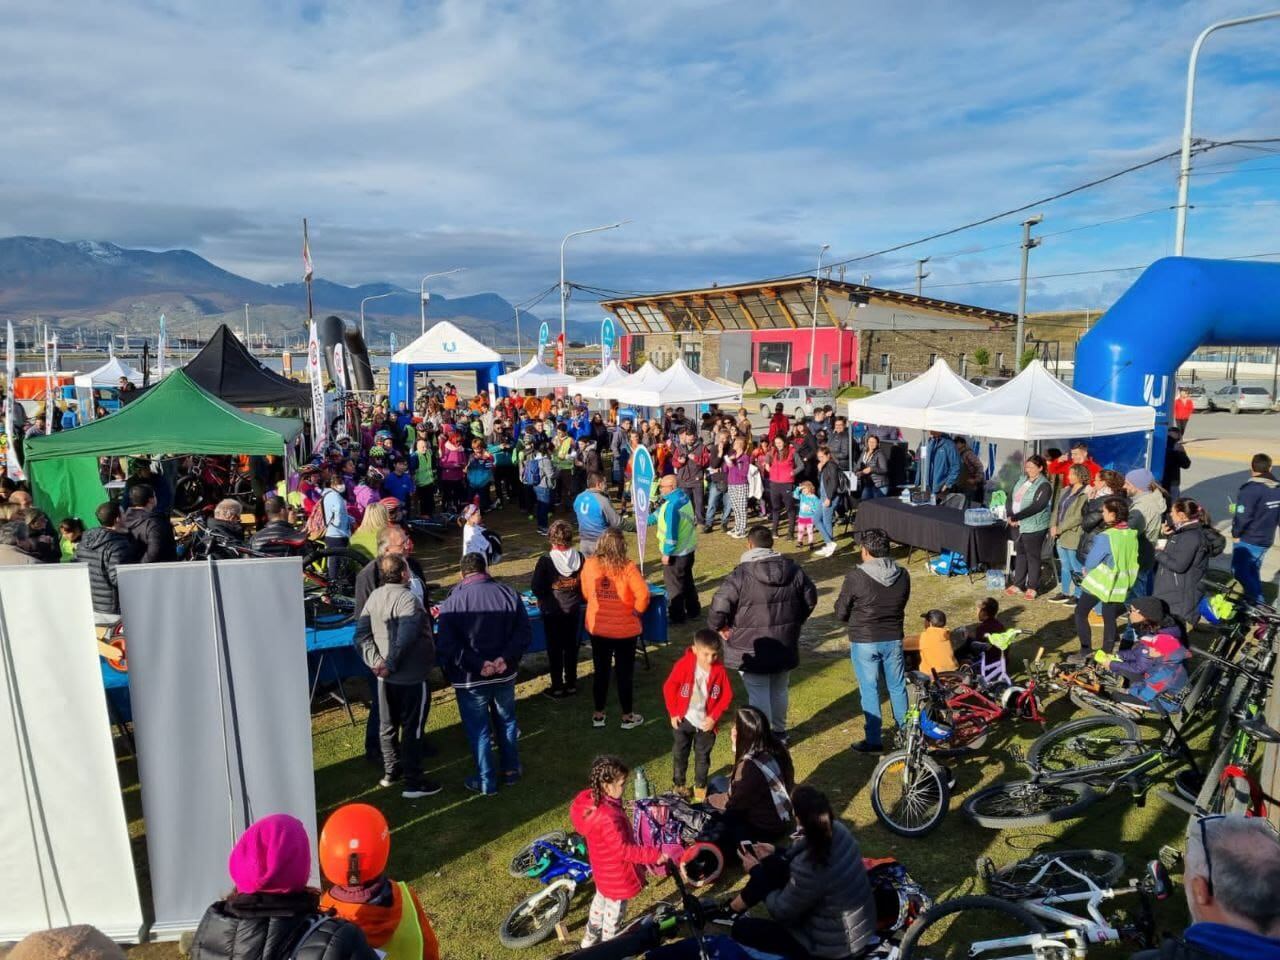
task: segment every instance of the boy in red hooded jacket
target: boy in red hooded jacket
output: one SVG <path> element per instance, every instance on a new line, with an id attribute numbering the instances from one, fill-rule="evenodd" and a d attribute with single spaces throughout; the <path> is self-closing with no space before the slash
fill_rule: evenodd
<path id="1" fill-rule="evenodd" d="M 669 859 L 659 847 L 636 844 L 630 821 L 621 803 L 629 768 L 615 756 L 600 756 L 593 761 L 590 774 L 590 786 L 578 794 L 571 803 L 570 811 L 572 826 L 585 838 L 596 891 L 591 903 L 588 921 L 581 946 L 585 948 L 613 938 L 625 918 L 627 903 L 642 890 L 644 883 L 637 866 L 665 863 Z"/>
<path id="2" fill-rule="evenodd" d="M 719 633 L 703 628 L 696 633 L 691 647 L 674 666 L 663 687 L 664 698 L 673 731 L 673 792 L 685 799 L 693 797 L 700 801 L 705 799 L 711 759 L 719 721 L 732 702 L 732 691 L 727 671 L 722 662 L 722 640 Z M 685 783 L 691 745 L 694 752 L 694 792 L 690 792 Z"/>

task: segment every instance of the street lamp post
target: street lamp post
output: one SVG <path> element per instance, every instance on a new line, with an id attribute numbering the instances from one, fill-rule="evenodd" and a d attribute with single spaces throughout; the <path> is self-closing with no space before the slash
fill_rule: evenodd
<path id="1" fill-rule="evenodd" d="M 428 280 L 451 275 L 463 272 L 466 268 L 454 268 L 454 269 L 424 276 L 420 284 L 420 303 L 421 333 L 425 333 L 426 307 L 429 296 L 426 285 Z"/>
<path id="2" fill-rule="evenodd" d="M 1040 238 L 1032 239 L 1030 233 L 1032 227 L 1042 222 L 1044 218 L 1042 214 L 1037 214 L 1023 221 L 1024 235 L 1022 246 L 1019 304 L 1019 308 L 1016 328 L 1015 351 L 1015 372 L 1020 371 L 1025 338 L 1026 301 L 1029 251 L 1040 244 Z"/>
<path id="3" fill-rule="evenodd" d="M 1220 29 L 1271 19 L 1280 18 L 1280 9 L 1271 12 L 1220 21 L 1212 24 L 1201 32 L 1193 45 L 1189 61 L 1181 149 L 1175 236 L 1175 255 L 1183 256 L 1188 202 L 1189 181 L 1191 170 L 1191 152 L 1195 78 L 1199 54 L 1204 43 L 1210 34 Z"/>
<path id="4" fill-rule="evenodd" d="M 916 260 L 917 265 L 916 284 L 916 297 L 922 296 L 922 289 L 923 279 L 927 278 L 930 274 L 923 271 L 924 265 L 930 261 L 931 257 Z"/>
<path id="5" fill-rule="evenodd" d="M 518 365 L 523 366 L 520 332 L 520 320 L 519 322 L 520 309 L 518 305 L 514 306 L 515 316 L 515 331 L 517 342 L 517 351 Z"/>
<path id="6" fill-rule="evenodd" d="M 566 328 L 567 300 L 567 292 L 565 280 L 565 248 L 569 240 L 575 237 L 615 229 L 631 222 L 630 218 L 615 223 L 572 232 L 568 234 L 563 238 L 560 251 L 560 278 L 559 282 L 561 325 L 560 337 L 565 338 Z"/>
<path id="7" fill-rule="evenodd" d="M 397 291 L 390 291 L 383 294 L 366 297 L 361 300 L 360 305 L 360 331 L 362 340 L 364 340 L 367 346 L 367 339 L 365 329 L 365 303 L 370 301 L 387 297 L 394 295 Z"/>
<path id="8" fill-rule="evenodd" d="M 816 337 L 816 328 L 820 294 L 820 277 L 822 266 L 822 260 L 825 253 L 830 248 L 830 244 L 823 244 L 818 255 L 817 269 L 815 273 L 815 286 L 811 328 L 811 339 L 808 363 L 808 386 L 813 386 Z"/>

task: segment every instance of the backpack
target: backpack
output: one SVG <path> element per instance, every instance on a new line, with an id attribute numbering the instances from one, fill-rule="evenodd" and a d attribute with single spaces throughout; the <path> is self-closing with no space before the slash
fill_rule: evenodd
<path id="1" fill-rule="evenodd" d="M 711 825 L 711 815 L 672 794 L 634 800 L 632 815 L 632 829 L 637 843 L 644 846 L 657 846 L 673 860 L 678 862 L 686 846 L 699 841 Z M 651 876 L 666 876 L 669 871 L 668 865 L 650 865 L 645 868 Z"/>
<path id="2" fill-rule="evenodd" d="M 309 539 L 321 539 L 328 525 L 325 516 L 323 496 L 312 506 L 305 525 L 305 531 Z"/>
<path id="3" fill-rule="evenodd" d="M 851 477 L 851 473 L 843 470 L 837 470 L 836 496 L 841 496 L 851 492 L 852 488 Z"/>
<path id="4" fill-rule="evenodd" d="M 536 458 L 531 454 L 526 456 L 522 459 L 520 478 L 522 484 L 528 486 L 534 486 L 539 482 L 540 472 Z"/>
<path id="5" fill-rule="evenodd" d="M 876 906 L 877 932 L 880 936 L 907 929 L 917 918 L 932 906 L 932 900 L 918 883 L 912 879 L 903 865 L 893 857 L 876 859 L 864 857 L 863 862 L 871 887 Z"/>

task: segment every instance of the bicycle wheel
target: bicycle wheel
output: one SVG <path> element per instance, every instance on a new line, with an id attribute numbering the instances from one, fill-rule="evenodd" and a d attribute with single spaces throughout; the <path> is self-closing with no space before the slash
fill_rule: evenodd
<path id="1" fill-rule="evenodd" d="M 1136 754 L 1142 749 L 1141 736 L 1138 726 L 1132 719 L 1098 716 L 1078 719 L 1052 728 L 1034 741 L 1028 749 L 1026 759 L 1030 766 L 1046 771 L 1057 772 L 1069 770 L 1084 771 L 1093 766 Z"/>
<path id="2" fill-rule="evenodd" d="M 517 853 L 512 859 L 509 865 L 509 874 L 514 877 L 536 877 L 545 867 L 546 854 L 536 846 L 540 844 L 549 844 L 564 849 L 568 849 L 568 838 L 564 831 L 554 831 L 537 837 Z"/>
<path id="3" fill-rule="evenodd" d="M 917 837 L 926 835 L 938 826 L 947 812 L 950 797 L 949 776 L 937 762 L 926 756 L 918 756 L 913 767 L 909 760 L 907 751 L 895 751 L 882 759 L 873 772 L 871 787 L 872 806 L 879 820 L 892 831 L 902 836 Z"/>
<path id="4" fill-rule="evenodd" d="M 1035 935 L 1044 934 L 1045 928 L 1041 921 L 1023 907 L 995 897 L 981 896 L 963 896 L 937 904 L 925 912 L 909 927 L 900 945 L 900 960 L 967 960 L 972 957 L 993 956 L 1010 956 L 1013 946 L 1033 947 Z M 1014 942 L 997 947 L 993 941 L 1010 940 Z M 1019 955 L 1030 956 L 1033 952 L 1029 949 Z"/>
<path id="5" fill-rule="evenodd" d="M 503 946 L 512 949 L 519 949 L 533 946 L 552 936 L 556 925 L 567 915 L 569 904 L 569 893 L 562 885 L 543 889 L 520 903 L 510 912 L 499 928 L 499 939 Z"/>
<path id="6" fill-rule="evenodd" d="M 184 514 L 194 511 L 203 503 L 203 485 L 199 477 L 192 475 L 187 475 L 178 479 L 175 485 L 173 502 L 175 509 Z"/>
<path id="7" fill-rule="evenodd" d="M 997 829 L 1025 826 L 1042 826 L 1080 817 L 1098 798 L 1098 794 L 1087 785 L 1081 783 L 1039 784 L 1029 780 L 997 784 L 972 795 L 964 802 L 963 809 L 972 820 L 981 826 Z"/>
<path id="8" fill-rule="evenodd" d="M 1245 776 L 1234 775 L 1224 779 L 1219 785 L 1217 795 L 1209 809 L 1214 812 L 1229 815 L 1250 816 L 1253 809 L 1253 794 L 1249 780 Z"/>
<path id="9" fill-rule="evenodd" d="M 992 893 L 996 896 L 1003 896 L 999 888 L 1002 883 L 1012 888 L 1026 888 L 1034 886 L 1035 896 L 1044 896 L 1048 890 L 1058 894 L 1068 894 L 1087 890 L 1087 885 L 1070 871 L 1075 871 L 1089 877 L 1101 888 L 1111 887 L 1122 877 L 1125 867 L 1123 856 L 1104 850 L 1066 850 L 1039 853 L 997 870 L 992 878 Z"/>
<path id="10" fill-rule="evenodd" d="M 228 495 L 237 500 L 245 507 L 251 509 L 257 506 L 258 498 L 254 492 L 251 478 L 245 475 L 237 475 L 232 479 Z"/>
<path id="11" fill-rule="evenodd" d="M 1210 710 L 1212 703 L 1211 695 L 1216 686 L 1220 667 L 1212 661 L 1202 661 L 1192 670 L 1187 687 L 1187 691 L 1182 700 L 1182 713 L 1188 724 L 1202 718 L 1197 715 L 1202 709 L 1206 715 Z"/>
<path id="12" fill-rule="evenodd" d="M 355 580 L 364 565 L 364 560 L 359 554 L 346 550 L 334 550 L 317 553 L 309 560 L 304 568 L 304 595 L 313 601 L 317 620 L 334 625 L 350 620 L 354 616 L 355 604 Z"/>

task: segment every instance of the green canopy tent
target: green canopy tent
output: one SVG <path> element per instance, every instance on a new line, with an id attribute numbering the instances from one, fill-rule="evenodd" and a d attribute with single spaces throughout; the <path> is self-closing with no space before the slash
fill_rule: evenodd
<path id="1" fill-rule="evenodd" d="M 241 411 L 201 388 L 181 370 L 176 370 L 134 402 L 107 418 L 55 434 L 28 438 L 24 448 L 24 466 L 30 478 L 36 505 L 56 522 L 65 516 L 78 516 L 89 526 L 95 525 L 94 511 L 107 497 L 99 476 L 97 458 L 107 456 L 174 455 L 190 454 L 255 455 L 282 454 L 302 430 L 302 420 L 273 417 Z"/>

